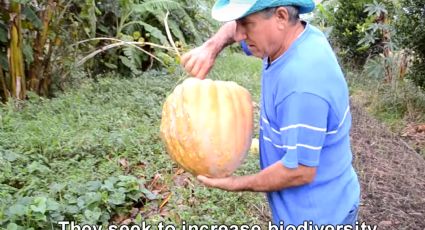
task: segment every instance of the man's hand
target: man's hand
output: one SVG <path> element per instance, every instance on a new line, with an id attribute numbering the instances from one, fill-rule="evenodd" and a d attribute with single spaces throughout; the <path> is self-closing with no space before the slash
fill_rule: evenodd
<path id="1" fill-rule="evenodd" d="M 216 58 L 219 53 L 227 46 L 235 42 L 236 26 L 236 21 L 232 21 L 224 24 L 214 36 L 203 44 L 203 45 L 192 50 L 182 56 L 181 63 L 182 65 L 189 74 L 200 79 L 204 79 L 207 75 L 213 66 Z"/>
<path id="2" fill-rule="evenodd" d="M 207 186 L 229 191 L 244 191 L 269 192 L 278 191 L 285 188 L 304 185 L 312 182 L 316 175 L 316 167 L 309 167 L 301 165 L 294 169 L 287 168 L 280 162 L 276 162 L 276 163 L 255 174 L 242 176 L 232 176 L 224 178 L 208 178 L 201 175 L 197 176 L 197 179 Z"/>
<path id="3" fill-rule="evenodd" d="M 213 66 L 215 61 L 216 55 L 217 55 L 213 47 L 207 43 L 204 43 L 203 45 L 192 50 L 182 56 L 181 63 L 185 69 L 189 74 L 193 76 L 201 79 L 205 79 L 205 78 Z"/>
<path id="4" fill-rule="evenodd" d="M 217 188 L 228 191 L 239 191 L 239 189 L 237 187 L 237 177 L 231 176 L 232 177 L 220 178 L 210 178 L 200 175 L 198 175 L 197 178 L 198 180 L 208 187 Z"/>

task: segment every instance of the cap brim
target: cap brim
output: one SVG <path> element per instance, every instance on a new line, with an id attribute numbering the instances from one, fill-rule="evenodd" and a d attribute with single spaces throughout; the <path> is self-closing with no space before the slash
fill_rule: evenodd
<path id="1" fill-rule="evenodd" d="M 223 6 L 218 7 L 214 6 L 212 12 L 212 17 L 216 20 L 224 22 L 236 20 L 244 16 L 251 8 L 254 4 L 252 3 L 233 3 L 231 2 Z"/>

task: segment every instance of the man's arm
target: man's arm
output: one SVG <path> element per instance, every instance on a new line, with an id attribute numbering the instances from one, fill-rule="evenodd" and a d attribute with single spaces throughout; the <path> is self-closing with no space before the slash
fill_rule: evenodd
<path id="1" fill-rule="evenodd" d="M 219 53 L 227 46 L 235 42 L 236 27 L 236 23 L 234 20 L 223 25 L 213 37 L 208 40 L 202 45 L 190 51 L 182 56 L 181 63 L 189 74 L 198 78 L 204 79 L 214 64 L 216 58 Z"/>
<path id="2" fill-rule="evenodd" d="M 207 186 L 221 189 L 229 191 L 244 191 L 267 192 L 277 191 L 285 188 L 304 185 L 310 183 L 314 180 L 316 173 L 316 167 L 309 167 L 301 165 L 294 169 L 286 168 L 281 162 L 277 162 L 256 174 L 244 176 L 235 176 L 224 178 L 208 178 L 204 176 L 198 176 L 197 179 Z"/>

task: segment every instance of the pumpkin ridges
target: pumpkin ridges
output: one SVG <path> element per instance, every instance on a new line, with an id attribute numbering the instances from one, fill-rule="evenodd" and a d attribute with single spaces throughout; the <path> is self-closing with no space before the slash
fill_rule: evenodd
<path id="1" fill-rule="evenodd" d="M 195 174 L 200 174 L 213 177 L 221 177 L 230 175 L 240 164 L 246 155 L 247 148 L 245 147 L 250 145 L 252 130 L 246 129 L 252 126 L 252 120 L 246 120 L 245 117 L 253 117 L 245 114 L 252 113 L 252 102 L 245 102 L 251 98 L 245 94 L 244 88 L 234 83 L 206 80 L 193 79 L 183 82 L 182 87 L 176 87 L 169 99 L 164 103 L 161 126 L 161 135 L 172 159 L 179 163 L 185 170 Z"/>
<path id="2" fill-rule="evenodd" d="M 231 160 L 231 156 L 238 153 L 237 145 L 238 143 L 238 136 L 239 138 L 238 131 L 239 121 L 236 119 L 237 113 L 233 99 L 232 93 L 232 89 L 230 84 L 222 81 L 218 81 L 217 84 L 219 85 L 223 92 L 221 93 L 222 97 L 220 101 L 224 102 L 224 106 L 221 106 L 224 111 L 231 111 L 224 114 L 224 119 L 222 114 L 220 126 L 220 133 L 224 133 L 221 138 L 220 143 L 228 147 L 221 156 L 220 163 L 222 163 L 224 168 L 233 168 L 235 163 Z M 231 133 L 235 131 L 237 133 Z"/>
<path id="3" fill-rule="evenodd" d="M 243 134 L 247 132 L 246 128 L 244 124 L 246 120 L 245 121 L 245 116 L 243 108 L 241 107 L 242 103 L 234 103 L 234 107 L 235 111 L 234 116 L 234 120 L 238 123 L 236 126 L 236 134 L 235 136 L 239 137 L 243 137 Z M 227 88 L 231 88 L 236 90 L 229 90 L 231 93 L 232 97 L 232 101 L 238 101 L 239 90 L 235 82 L 234 84 L 229 83 Z M 237 141 L 236 145 L 237 147 L 234 152 L 242 152 L 244 151 L 243 146 L 244 148 L 243 143 L 247 141 L 242 138 L 237 138 L 236 141 Z M 243 158 L 246 156 L 243 154 L 241 154 L 241 158 Z M 238 159 L 239 162 L 242 159 Z"/>
<path id="4" fill-rule="evenodd" d="M 210 120 L 205 123 L 204 125 L 207 130 L 206 136 L 204 140 L 204 146 L 203 150 L 204 154 L 208 154 L 208 156 L 205 156 L 209 161 L 215 164 L 219 161 L 218 156 L 220 156 L 219 149 L 222 146 L 220 140 L 220 136 L 214 135 L 214 133 L 217 133 L 217 129 L 220 125 L 221 120 L 220 119 L 221 111 L 221 107 L 219 98 L 220 94 L 216 83 L 209 79 L 206 81 L 202 81 L 203 85 L 205 85 L 207 89 L 207 93 L 205 99 L 209 99 L 209 109 L 201 112 L 208 113 L 208 116 L 205 113 L 205 117 L 210 117 Z M 208 166 L 208 174 L 215 174 L 214 168 Z"/>
<path id="5" fill-rule="evenodd" d="M 245 99 L 247 100 L 242 100 L 242 107 L 246 108 L 247 109 L 242 111 L 244 111 L 244 119 L 251 122 L 249 122 L 245 123 L 245 132 L 249 138 L 246 143 L 245 147 L 242 151 L 246 154 L 247 154 L 251 145 L 253 133 L 254 126 L 253 121 L 253 116 L 254 111 L 252 99 L 251 95 L 248 90 L 244 88 L 240 88 L 241 94 L 244 94 Z"/>
<path id="6" fill-rule="evenodd" d="M 254 111 L 252 100 L 252 98 L 248 90 L 244 88 L 240 87 L 242 88 L 239 88 L 240 94 L 244 95 L 245 100 L 242 100 L 242 107 L 246 108 L 246 110 L 242 110 L 245 112 L 243 114 L 245 119 L 252 122 L 247 122 L 245 128 L 246 132 L 250 131 L 249 136 L 249 141 L 245 147 L 245 149 L 246 153 L 249 149 L 251 144 L 253 132 L 254 125 L 253 122 L 253 115 Z"/>
<path id="7" fill-rule="evenodd" d="M 188 143 L 187 149 L 191 149 L 193 150 L 191 159 L 187 159 L 192 162 L 185 162 L 193 167 L 193 171 L 204 174 L 208 174 L 208 167 L 202 167 L 202 159 L 204 156 L 200 155 L 204 152 L 201 148 L 202 144 L 201 143 L 204 138 L 197 133 L 196 130 L 203 130 L 202 125 L 204 124 L 200 121 L 200 117 L 206 117 L 202 115 L 205 111 L 199 110 L 199 105 L 203 103 L 202 97 L 196 96 L 202 91 L 199 85 L 199 79 L 191 79 L 193 80 L 184 83 L 184 89 L 186 89 L 184 92 L 183 99 L 185 103 L 185 109 L 188 113 L 189 118 L 187 124 L 189 124 L 193 127 L 191 136 L 195 138 Z"/>
<path id="8" fill-rule="evenodd" d="M 190 165 L 187 164 L 185 158 L 186 160 L 187 155 L 191 155 L 193 153 L 185 152 L 185 147 L 182 141 L 183 137 L 179 133 L 185 134 L 184 129 L 184 123 L 181 121 L 184 120 L 185 114 L 183 114 L 184 110 L 182 101 L 180 97 L 182 97 L 183 89 L 183 85 L 178 85 L 173 92 L 176 96 L 172 98 L 169 109 L 171 109 L 171 114 L 174 114 L 174 119 L 171 119 L 171 129 L 170 133 L 172 141 L 172 145 L 174 148 L 173 155 L 176 160 L 181 163 L 181 165 L 185 170 L 190 171 Z"/>

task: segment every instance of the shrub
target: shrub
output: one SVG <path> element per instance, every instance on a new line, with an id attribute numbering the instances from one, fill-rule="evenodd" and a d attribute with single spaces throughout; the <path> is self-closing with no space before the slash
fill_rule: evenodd
<path id="1" fill-rule="evenodd" d="M 425 89 L 425 18 L 425 13 L 424 4 L 422 0 L 402 0 L 401 3 L 405 14 L 398 15 L 402 18 L 401 19 L 397 26 L 398 30 L 398 35 L 402 41 L 401 44 L 404 47 L 412 49 L 414 51 L 415 59 L 413 69 L 412 67 L 412 72 L 409 77 L 415 82 L 415 84 Z"/>

